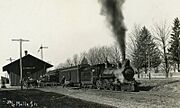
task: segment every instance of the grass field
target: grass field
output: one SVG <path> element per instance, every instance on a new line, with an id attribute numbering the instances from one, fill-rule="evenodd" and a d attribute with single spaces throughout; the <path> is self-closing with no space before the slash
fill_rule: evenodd
<path id="1" fill-rule="evenodd" d="M 132 92 L 110 91 L 101 90 L 87 89 L 74 89 L 70 88 L 54 87 L 40 88 L 40 90 L 30 89 L 32 90 L 10 90 L 0 91 L 0 108 L 9 108 L 22 105 L 24 106 L 21 108 L 28 107 L 51 108 L 110 108 L 110 106 L 102 105 L 105 104 L 112 105 L 116 107 L 125 108 L 179 108 L 180 106 L 180 80 L 178 79 L 174 79 L 170 78 L 168 79 L 142 79 L 137 81 L 141 83 L 140 86 L 140 91 L 138 92 Z M 101 103 L 102 104 L 97 104 L 97 103 Z M 87 101 L 82 101 L 85 100 Z M 91 101 L 93 102 L 88 102 Z"/>

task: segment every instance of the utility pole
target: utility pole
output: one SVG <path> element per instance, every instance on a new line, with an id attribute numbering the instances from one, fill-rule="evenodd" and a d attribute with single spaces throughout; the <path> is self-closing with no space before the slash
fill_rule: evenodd
<path id="1" fill-rule="evenodd" d="M 177 48 L 178 54 L 177 52 L 178 56 L 178 72 L 180 72 L 179 66 L 180 67 L 179 65 L 180 59 L 179 60 L 180 54 L 180 48 L 179 50 L 180 46 L 179 39 L 178 40 L 178 50 Z M 179 36 L 178 35 L 178 37 L 179 37 Z"/>
<path id="2" fill-rule="evenodd" d="M 22 63 L 22 42 L 29 42 L 29 40 L 19 39 L 12 39 L 12 41 L 19 41 L 20 43 L 20 80 L 21 86 L 21 90 L 23 90 L 23 82 L 22 78 L 23 76 Z"/>
<path id="3" fill-rule="evenodd" d="M 150 55 L 151 51 L 150 53 L 151 44 L 148 44 L 149 48 L 148 46 L 148 53 L 147 51 L 148 55 L 148 69 L 149 79 L 151 79 L 151 71 L 150 67 L 151 69 L 150 62 Z"/>
<path id="4" fill-rule="evenodd" d="M 16 59 L 12 59 L 10 56 L 10 58 L 5 60 L 12 62 L 12 61 Z"/>
<path id="5" fill-rule="evenodd" d="M 5 60 L 10 61 L 11 64 L 13 60 L 14 60 L 16 59 L 12 59 L 10 56 L 10 58 Z M 5 76 L 7 79 L 8 77 L 8 73 L 6 71 Z M 16 81 L 16 76 L 15 79 Z M 10 80 L 9 79 L 9 81 L 10 81 Z"/>
<path id="6" fill-rule="evenodd" d="M 150 51 L 148 54 L 148 69 L 149 79 L 151 79 L 151 70 L 150 67 L 151 69 L 150 64 L 150 53 L 149 55 Z"/>
<path id="7" fill-rule="evenodd" d="M 39 47 L 38 52 L 41 51 L 41 58 L 43 61 L 43 49 L 47 49 L 49 47 L 44 47 L 41 43 L 40 49 Z"/>

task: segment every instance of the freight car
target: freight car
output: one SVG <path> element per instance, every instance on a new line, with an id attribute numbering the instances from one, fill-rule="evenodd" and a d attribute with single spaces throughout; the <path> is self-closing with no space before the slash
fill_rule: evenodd
<path id="1" fill-rule="evenodd" d="M 78 66 L 74 66 L 60 69 L 58 70 L 59 78 L 59 82 L 61 83 L 64 76 L 66 80 L 67 83 L 68 81 L 68 85 L 73 86 L 80 86 L 81 81 L 80 78 L 80 69 L 82 66 L 83 65 L 80 66 L 79 64 Z"/>

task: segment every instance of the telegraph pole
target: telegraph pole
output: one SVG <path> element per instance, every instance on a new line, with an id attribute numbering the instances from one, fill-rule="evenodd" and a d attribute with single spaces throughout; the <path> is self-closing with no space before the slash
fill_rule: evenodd
<path id="1" fill-rule="evenodd" d="M 12 61 L 16 59 L 12 59 L 10 56 L 10 58 L 5 60 L 12 62 Z"/>
<path id="2" fill-rule="evenodd" d="M 10 56 L 10 58 L 5 60 L 10 61 L 11 64 L 13 60 L 14 60 L 16 59 L 12 59 Z M 8 73 L 6 71 L 5 76 L 7 79 L 8 77 Z M 16 81 L 16 76 L 15 79 Z M 9 79 L 9 81 L 10 81 L 10 80 Z"/>
<path id="3" fill-rule="evenodd" d="M 23 87 L 23 83 L 22 76 L 23 78 L 23 74 L 22 70 L 23 72 L 22 67 L 22 42 L 29 42 L 29 40 L 19 39 L 12 39 L 12 41 L 19 41 L 20 43 L 20 78 L 21 88 L 22 91 Z"/>
<path id="4" fill-rule="evenodd" d="M 43 61 L 43 49 L 47 49 L 49 47 L 45 47 L 41 44 L 40 48 L 39 48 L 38 52 L 41 51 L 41 58 Z"/>
<path id="5" fill-rule="evenodd" d="M 148 53 L 147 51 L 148 55 L 148 69 L 149 79 L 151 79 L 151 71 L 150 67 L 151 69 L 150 62 L 150 55 L 151 51 L 150 53 L 151 44 L 149 42 L 148 47 L 149 45 L 148 49 Z"/>

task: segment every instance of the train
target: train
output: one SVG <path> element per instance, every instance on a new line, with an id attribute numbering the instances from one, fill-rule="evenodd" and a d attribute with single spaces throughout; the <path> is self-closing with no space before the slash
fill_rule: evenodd
<path id="1" fill-rule="evenodd" d="M 130 61 L 126 59 L 122 64 L 120 63 L 116 64 L 112 64 L 107 61 L 105 63 L 101 64 L 92 65 L 86 64 L 81 64 L 77 66 L 72 66 L 70 67 L 57 69 L 49 71 L 46 76 L 49 78 L 45 78 L 49 81 L 47 82 L 56 82 L 62 84 L 62 81 L 64 77 L 66 81 L 66 86 L 77 86 L 83 88 L 93 88 L 101 90 L 101 89 L 108 90 L 112 90 L 131 91 L 138 91 L 138 84 L 134 77 L 135 72 L 134 71 L 130 64 Z"/>

